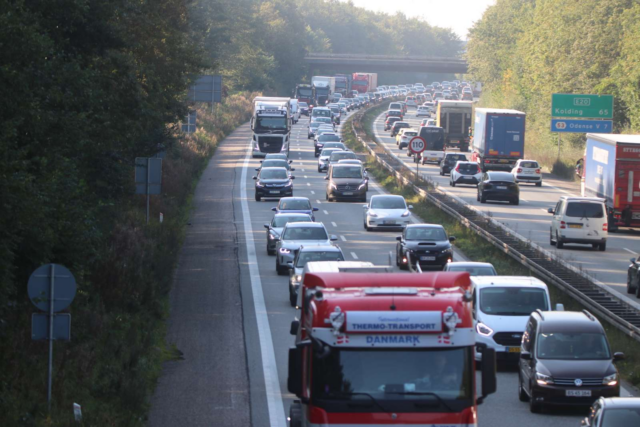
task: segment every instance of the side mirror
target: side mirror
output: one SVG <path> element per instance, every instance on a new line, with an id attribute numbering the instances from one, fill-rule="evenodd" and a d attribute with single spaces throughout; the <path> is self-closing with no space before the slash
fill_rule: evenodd
<path id="1" fill-rule="evenodd" d="M 255 171 L 259 171 L 261 169 L 259 168 L 255 168 Z"/>
<path id="2" fill-rule="evenodd" d="M 295 168 L 290 168 L 290 171 L 295 171 Z"/>
<path id="3" fill-rule="evenodd" d="M 548 208 L 547 212 L 551 214 L 554 214 L 555 212 L 553 208 Z"/>
<path id="4" fill-rule="evenodd" d="M 329 180 L 329 176 L 327 176 L 329 175 L 325 176 L 324 180 L 325 178 L 325 180 Z"/>
<path id="5" fill-rule="evenodd" d="M 613 356 L 613 360 L 616 361 L 625 360 L 625 356 L 624 353 L 620 352 L 615 352 Z"/>
<path id="6" fill-rule="evenodd" d="M 331 241 L 337 241 L 338 239 L 336 235 L 331 235 L 330 238 Z"/>
<path id="7" fill-rule="evenodd" d="M 408 208 L 410 210 L 414 209 L 413 208 L 413 205 L 409 205 Z"/>
<path id="8" fill-rule="evenodd" d="M 531 354 L 528 352 L 521 352 L 520 357 L 520 359 L 525 360 L 531 360 Z M 484 355 L 483 356 L 484 358 Z"/>
<path id="9" fill-rule="evenodd" d="M 365 210 L 368 209 L 368 205 L 363 205 L 363 207 Z"/>
<path id="10" fill-rule="evenodd" d="M 291 160 L 289 160 L 289 164 L 292 164 L 293 161 Z"/>
<path id="11" fill-rule="evenodd" d="M 630 261 L 632 264 L 636 264 L 636 262 L 635 258 L 631 258 Z"/>
<path id="12" fill-rule="evenodd" d="M 564 311 L 564 305 L 560 303 L 557 303 L 555 309 L 555 311 Z"/>
<path id="13" fill-rule="evenodd" d="M 396 239 L 398 241 L 402 241 L 402 236 L 397 236 Z"/>
<path id="14" fill-rule="evenodd" d="M 317 210 L 318 212 L 319 208 L 315 207 L 311 209 L 313 210 L 312 211 L 316 212 Z"/>
<path id="15" fill-rule="evenodd" d="M 484 398 L 490 394 L 495 393 L 497 388 L 496 367 L 496 356 L 495 349 L 488 347 L 484 349 L 482 356 L 482 373 L 481 377 L 482 381 L 482 395 L 479 403 L 481 403 Z"/>
<path id="16" fill-rule="evenodd" d="M 269 223 L 265 223 L 264 226 L 264 228 L 268 229 L 270 228 L 270 224 Z"/>
<path id="17" fill-rule="evenodd" d="M 456 241 L 456 237 L 454 236 L 450 236 L 449 238 L 449 242 L 453 243 L 454 242 Z"/>
<path id="18" fill-rule="evenodd" d="M 299 329 L 300 322 L 299 319 L 295 318 L 291 323 L 290 328 L 290 334 L 296 336 Z"/>
<path id="19" fill-rule="evenodd" d="M 290 261 L 286 263 L 286 265 L 289 269 L 293 269 L 294 267 L 293 268 L 293 263 L 294 262 Z"/>
<path id="20" fill-rule="evenodd" d="M 252 178 L 253 180 L 257 180 L 257 176 L 253 176 Z"/>
<path id="21" fill-rule="evenodd" d="M 272 207 L 271 210 L 275 212 L 277 212 L 277 207 Z"/>
<path id="22" fill-rule="evenodd" d="M 290 175 L 290 179 L 293 180 L 296 178 L 296 177 L 292 175 L 291 177 Z"/>
<path id="23" fill-rule="evenodd" d="M 585 417 L 585 418 L 581 420 L 581 426 L 584 427 L 589 427 L 590 425 L 588 420 L 589 419 Z"/>

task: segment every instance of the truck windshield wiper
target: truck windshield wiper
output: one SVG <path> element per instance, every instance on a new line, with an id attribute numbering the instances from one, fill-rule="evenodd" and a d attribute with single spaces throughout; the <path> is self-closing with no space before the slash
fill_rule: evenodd
<path id="1" fill-rule="evenodd" d="M 432 392 L 386 392 L 384 393 L 391 394 L 403 395 L 418 396 L 431 396 L 435 398 L 444 407 L 451 412 L 454 412 L 452 408 L 437 394 Z"/>
<path id="2" fill-rule="evenodd" d="M 327 393 L 328 396 L 337 397 L 357 396 L 360 395 L 369 397 L 373 403 L 377 405 L 383 412 L 389 412 L 382 406 L 378 400 L 374 398 L 371 394 L 363 392 L 331 392 Z"/>

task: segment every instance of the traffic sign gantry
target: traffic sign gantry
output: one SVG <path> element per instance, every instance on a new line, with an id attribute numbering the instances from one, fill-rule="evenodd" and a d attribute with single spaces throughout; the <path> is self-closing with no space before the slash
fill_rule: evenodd
<path id="1" fill-rule="evenodd" d="M 409 150 L 415 154 L 417 154 L 421 153 L 425 150 L 426 146 L 426 141 L 422 138 L 418 136 L 412 138 L 409 143 Z"/>
<path id="2" fill-rule="evenodd" d="M 609 119 L 613 119 L 613 95 L 577 94 L 552 94 L 552 117 L 579 118 L 588 118 Z"/>

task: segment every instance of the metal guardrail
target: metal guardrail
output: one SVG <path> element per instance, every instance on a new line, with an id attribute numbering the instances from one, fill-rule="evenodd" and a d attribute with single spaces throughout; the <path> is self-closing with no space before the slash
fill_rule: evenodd
<path id="1" fill-rule="evenodd" d="M 466 60 L 460 58 L 450 57 L 429 57 L 415 56 L 393 55 L 378 55 L 356 54 L 344 54 L 322 53 L 308 53 L 304 58 L 315 59 L 327 58 L 344 59 L 360 59 L 367 60 L 365 59 L 384 60 L 402 60 L 425 61 L 443 62 L 462 63 L 466 63 Z"/>
<path id="2" fill-rule="evenodd" d="M 362 128 L 361 120 L 367 109 L 356 114 L 351 122 L 351 129 L 356 138 L 375 159 L 379 163 L 401 182 L 479 235 L 503 252 L 547 281 L 552 283 L 628 336 L 640 342 L 640 311 L 622 297 L 610 291 L 604 284 L 589 276 L 586 272 L 571 265 L 561 258 L 525 238 L 457 197 L 448 195 L 410 169 L 403 163 L 399 161 L 383 146 L 373 141 L 367 141 L 367 136 L 359 135 L 354 123 L 358 121 L 358 127 Z M 375 147 L 380 147 L 385 151 L 376 153 Z M 406 176 L 414 176 L 414 181 L 409 180 Z"/>

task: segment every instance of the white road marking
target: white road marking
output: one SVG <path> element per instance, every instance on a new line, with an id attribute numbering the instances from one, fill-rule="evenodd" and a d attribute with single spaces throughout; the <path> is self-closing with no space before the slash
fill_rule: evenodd
<path id="1" fill-rule="evenodd" d="M 303 169 L 301 169 L 302 172 L 306 172 L 305 171 L 304 167 Z"/>
<path id="2" fill-rule="evenodd" d="M 355 252 L 351 252 L 352 257 L 356 260 L 357 260 L 359 259 Z"/>
<path id="3" fill-rule="evenodd" d="M 307 179 L 309 177 L 305 175 L 304 174 L 304 178 Z"/>
<path id="4" fill-rule="evenodd" d="M 315 194 L 315 191 L 311 190 L 311 192 L 310 190 L 311 194 Z"/>
<path id="5" fill-rule="evenodd" d="M 333 227 L 337 227 L 337 224 L 335 222 L 331 222 L 331 223 Z"/>
<path id="6" fill-rule="evenodd" d="M 348 240 L 342 235 L 339 236 L 342 241 L 346 242 Z"/>
<path id="7" fill-rule="evenodd" d="M 317 204 L 321 204 L 323 203 L 319 200 L 316 200 Z"/>
<path id="8" fill-rule="evenodd" d="M 329 214 L 327 210 L 323 210 L 323 212 L 326 216 L 327 215 Z"/>
<path id="9" fill-rule="evenodd" d="M 622 248 L 626 251 L 632 254 L 637 256 L 639 254 L 629 249 L 625 248 Z"/>
<path id="10" fill-rule="evenodd" d="M 309 186 L 310 186 L 310 183 L 307 182 L 306 185 Z"/>
<path id="11" fill-rule="evenodd" d="M 548 210 L 546 209 L 539 209 L 542 211 L 546 213 L 548 213 Z"/>
<path id="12" fill-rule="evenodd" d="M 286 422 L 282 394 L 279 383 L 278 368 L 275 357 L 273 342 L 261 281 L 248 203 L 246 182 L 247 176 L 247 170 L 251 154 L 251 148 L 249 148 L 243 164 L 240 186 L 240 196 L 248 261 L 249 274 L 254 303 L 255 316 L 257 324 L 265 387 L 265 391 L 269 416 L 269 426 L 287 426 Z"/>

